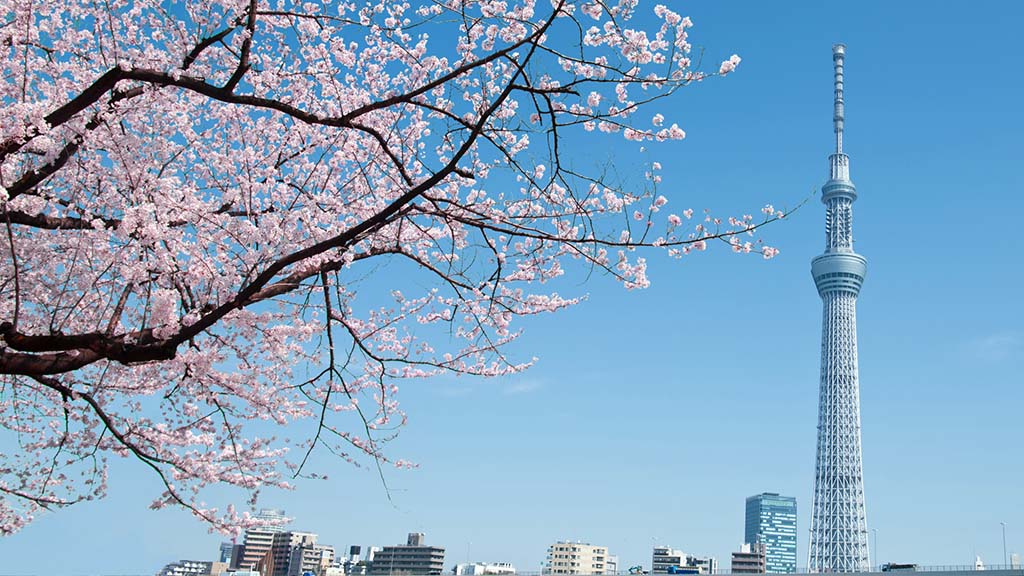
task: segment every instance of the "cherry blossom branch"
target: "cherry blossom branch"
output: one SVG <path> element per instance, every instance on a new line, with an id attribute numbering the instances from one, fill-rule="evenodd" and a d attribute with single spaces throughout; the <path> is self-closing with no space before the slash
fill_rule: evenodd
<path id="1" fill-rule="evenodd" d="M 763 220 L 748 215 L 721 220 L 674 208 L 681 193 L 658 194 L 661 167 L 655 160 L 619 171 L 589 153 L 591 140 L 621 138 L 630 146 L 684 138 L 683 129 L 651 111 L 679 88 L 735 70 L 738 56 L 706 74 L 691 63 L 687 19 L 658 4 L 642 27 L 633 28 L 640 5 L 632 0 L 538 4 L 533 0 L 393 3 L 261 7 L 256 0 L 169 9 L 154 0 L 139 0 L 130 12 L 90 2 L 35 0 L 32 13 L 17 11 L 3 43 L 23 61 L 1 80 L 0 181 L 7 247 L 14 259 L 0 283 L 0 429 L 16 433 L 21 450 L 0 460 L 0 534 L 18 530 L 35 511 L 104 495 L 107 454 L 148 462 L 166 488 L 152 506 L 180 505 L 220 530 L 249 526 L 253 517 L 201 505 L 200 493 L 216 483 L 240 488 L 253 508 L 263 487 L 292 488 L 283 478 L 316 478 L 314 449 L 354 463 L 372 457 L 388 497 L 384 466 L 409 466 L 384 450 L 406 417 L 397 404 L 397 384 L 444 373 L 477 376 L 513 374 L 529 367 L 508 350 L 521 333 L 519 319 L 572 306 L 586 296 L 560 297 L 547 282 L 601 270 L 628 289 L 646 286 L 646 253 L 678 257 L 719 240 L 735 251 L 774 256 L 776 249 L 742 238 L 788 213 L 765 205 Z M 70 467 L 83 468 L 88 481 L 68 480 Z M 72 27 L 80 21 L 96 22 L 92 36 Z"/>
<path id="2" fill-rule="evenodd" d="M 201 317 L 193 324 L 183 327 L 171 338 L 161 339 L 155 338 L 151 329 L 138 331 L 132 339 L 141 344 L 128 343 L 124 337 L 109 339 L 95 333 L 70 336 L 45 336 L 37 337 L 22 335 L 0 323 L 0 333 L 11 346 L 22 351 L 78 350 L 87 348 L 95 354 L 89 363 L 103 357 L 127 363 L 169 359 L 174 357 L 177 346 L 212 326 L 232 310 L 252 303 L 251 299 L 281 271 L 293 264 L 309 259 L 331 249 L 343 249 L 384 223 L 415 198 L 444 180 L 473 145 L 489 118 L 513 91 L 515 78 L 521 73 L 535 50 L 531 49 L 508 84 L 490 106 L 481 115 L 477 124 L 448 164 L 412 188 L 372 217 L 338 235 L 287 255 L 266 267 L 253 281 L 239 291 L 234 298 Z M 64 363 L 50 363 L 50 370 L 70 371 L 86 365 L 68 361 Z M 135 70 L 124 73 L 128 77 L 138 79 L 146 77 L 159 78 L 165 75 Z M 6 368 L 6 363 L 20 361 L 19 357 L 0 354 L 0 369 Z M 197 86 L 210 87 L 204 83 L 198 83 L 191 88 L 203 93 Z M 541 35 L 550 24 L 550 20 L 537 31 Z M 171 82 L 177 85 L 183 79 Z"/>
<path id="3" fill-rule="evenodd" d="M 246 35 L 243 41 L 241 49 L 241 53 L 237 67 L 232 75 L 228 80 L 223 87 L 224 92 L 233 92 L 235 88 L 250 67 L 250 57 L 257 18 L 257 0 L 251 0 L 247 9 Z"/>

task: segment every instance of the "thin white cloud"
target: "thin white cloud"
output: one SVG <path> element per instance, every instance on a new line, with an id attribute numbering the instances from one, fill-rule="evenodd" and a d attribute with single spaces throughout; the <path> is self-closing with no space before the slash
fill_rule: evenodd
<path id="1" fill-rule="evenodd" d="M 991 361 L 997 361 L 1024 356 L 1024 333 L 1013 331 L 1005 331 L 975 338 L 968 343 L 968 347 L 972 354 L 981 359 Z"/>
<path id="2" fill-rule="evenodd" d="M 538 390 L 543 387 L 543 382 L 535 379 L 528 379 L 526 380 L 521 380 L 505 387 L 504 392 L 505 394 L 510 395 L 527 394 Z"/>

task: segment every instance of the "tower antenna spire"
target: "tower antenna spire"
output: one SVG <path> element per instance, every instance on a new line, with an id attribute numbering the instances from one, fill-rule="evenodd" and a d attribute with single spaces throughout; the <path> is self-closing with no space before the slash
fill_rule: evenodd
<path id="1" fill-rule="evenodd" d="M 866 274 L 866 259 L 853 250 L 853 203 L 858 195 L 849 175 L 849 160 L 842 150 L 844 119 L 843 83 L 845 46 L 837 43 L 833 48 L 835 98 L 833 119 L 837 150 L 829 156 L 830 177 L 822 188 L 822 200 L 826 208 L 826 252 L 812 260 L 811 272 L 823 303 L 823 317 L 817 454 L 809 552 L 809 571 L 816 573 L 867 572 L 869 566 L 868 533 L 864 496 L 859 399 L 859 383 L 856 320 L 856 302 Z"/>
<path id="2" fill-rule="evenodd" d="M 844 73 L 845 45 L 841 43 L 833 45 L 834 79 L 834 112 L 833 119 L 836 138 L 836 154 L 842 154 L 843 135 L 844 123 L 844 100 L 843 96 L 844 82 Z"/>

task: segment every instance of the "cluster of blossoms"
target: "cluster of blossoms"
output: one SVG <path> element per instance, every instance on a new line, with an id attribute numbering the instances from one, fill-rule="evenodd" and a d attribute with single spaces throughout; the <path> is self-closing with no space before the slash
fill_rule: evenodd
<path id="1" fill-rule="evenodd" d="M 264 487 L 290 488 L 293 478 L 316 476 L 305 464 L 315 449 L 355 463 L 409 465 L 384 454 L 383 446 L 405 419 L 396 402 L 397 382 L 444 373 L 490 376 L 520 372 L 532 362 L 507 358 L 503 349 L 520 335 L 515 319 L 560 310 L 579 301 L 544 286 L 577 265 L 601 268 L 629 289 L 648 285 L 643 247 L 681 256 L 718 241 L 771 258 L 777 251 L 744 238 L 783 213 L 769 209 L 762 220 L 697 218 L 656 193 L 661 166 L 652 162 L 646 182 L 635 190 L 607 179 L 585 154 L 573 159 L 573 138 L 609 137 L 648 143 L 682 139 L 686 133 L 663 114 L 647 112 L 658 98 L 710 75 L 690 68 L 689 20 L 662 5 L 652 7 L 657 23 L 651 31 L 630 27 L 639 1 L 438 0 L 416 5 L 399 1 L 299 3 L 288 0 L 6 2 L 0 93 L 0 198 L 6 230 L 0 245 L 5 262 L 0 285 L 0 432 L 17 435 L 19 451 L 0 454 L 0 533 L 14 533 L 43 508 L 57 508 L 104 495 L 108 455 L 137 459 L 164 480 L 153 506 L 182 505 L 218 529 L 237 531 L 255 521 L 246 512 L 204 503 L 207 486 L 226 483 L 246 491 L 252 506 Z M 719 75 L 735 70 L 738 56 L 723 62 Z"/>

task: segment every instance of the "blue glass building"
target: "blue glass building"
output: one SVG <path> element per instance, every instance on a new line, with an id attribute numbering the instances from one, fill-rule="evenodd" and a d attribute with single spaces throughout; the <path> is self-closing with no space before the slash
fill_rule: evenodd
<path id="1" fill-rule="evenodd" d="M 792 573 L 796 571 L 797 546 L 797 514 L 796 501 L 794 497 L 781 496 L 776 493 L 764 493 L 746 498 L 745 532 L 745 542 L 750 544 L 763 543 L 766 547 L 766 569 L 768 573 Z"/>

